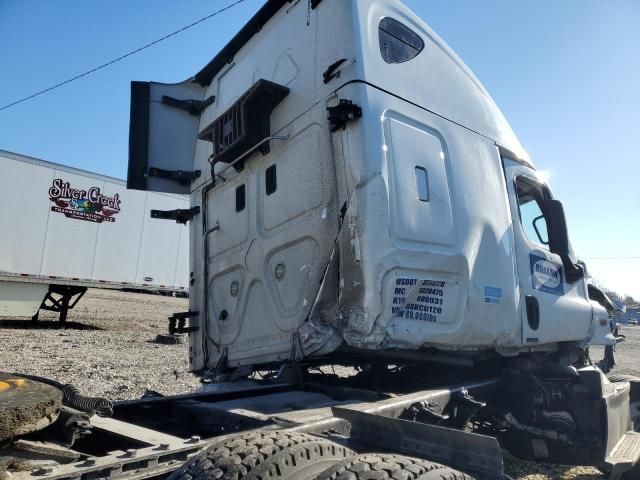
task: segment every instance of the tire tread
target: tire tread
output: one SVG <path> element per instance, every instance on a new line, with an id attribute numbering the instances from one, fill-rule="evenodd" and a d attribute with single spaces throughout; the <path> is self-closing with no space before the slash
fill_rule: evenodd
<path id="1" fill-rule="evenodd" d="M 213 444 L 203 452 L 195 456 L 168 477 L 168 480 L 203 480 L 278 479 L 289 474 L 297 468 L 319 460 L 334 458 L 336 462 L 355 453 L 343 446 L 322 438 L 306 434 L 281 431 L 258 431 L 238 435 Z"/>
<path id="2" fill-rule="evenodd" d="M 416 458 L 392 454 L 363 454 L 344 460 L 321 473 L 315 480 L 473 480 L 473 478 L 463 473 L 438 463 Z"/>

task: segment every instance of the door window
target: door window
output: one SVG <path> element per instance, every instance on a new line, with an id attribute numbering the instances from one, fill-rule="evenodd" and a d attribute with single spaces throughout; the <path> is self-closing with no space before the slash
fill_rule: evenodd
<path id="1" fill-rule="evenodd" d="M 548 249 L 548 242 L 547 223 L 542 208 L 542 202 L 546 199 L 551 198 L 550 192 L 546 186 L 526 177 L 520 176 L 516 178 L 516 189 L 519 213 L 521 225 L 528 240 L 544 248 Z"/>

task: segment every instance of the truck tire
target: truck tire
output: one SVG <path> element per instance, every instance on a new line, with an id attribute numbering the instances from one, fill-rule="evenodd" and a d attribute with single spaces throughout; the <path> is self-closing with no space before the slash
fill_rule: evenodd
<path id="1" fill-rule="evenodd" d="M 416 458 L 390 454 L 377 454 L 365 454 L 344 460 L 329 468 L 316 477 L 315 480 L 433 480 L 474 480 L 473 478 L 463 473 L 440 464 Z"/>
<path id="2" fill-rule="evenodd" d="M 611 382 L 629 382 L 631 387 L 630 390 L 630 414 L 634 427 L 634 431 L 640 432 L 640 377 L 624 374 L 608 374 L 607 377 Z"/>
<path id="3" fill-rule="evenodd" d="M 243 433 L 212 446 L 186 463 L 171 475 L 167 480 L 227 480 L 258 479 L 299 480 L 311 478 L 328 467 L 348 457 L 355 455 L 353 451 L 338 444 L 312 435 L 281 431 Z"/>

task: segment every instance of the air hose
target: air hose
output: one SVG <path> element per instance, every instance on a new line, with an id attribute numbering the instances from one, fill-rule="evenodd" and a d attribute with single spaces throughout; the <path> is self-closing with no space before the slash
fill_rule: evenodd
<path id="1" fill-rule="evenodd" d="M 82 395 L 75 386 L 70 384 L 62 385 L 63 399 L 63 404 L 76 409 L 79 410 L 90 413 L 95 413 L 100 416 L 105 417 L 113 415 L 113 406 L 111 401 L 103 397 L 95 397 Z"/>
<path id="2" fill-rule="evenodd" d="M 103 417 L 107 417 L 113 415 L 113 405 L 111 401 L 103 397 L 95 397 L 82 395 L 76 387 L 70 384 L 63 384 L 54 380 L 37 376 L 18 373 L 14 373 L 14 375 L 26 378 L 53 386 L 61 390 L 63 394 L 63 405 L 91 414 L 96 414 Z"/>

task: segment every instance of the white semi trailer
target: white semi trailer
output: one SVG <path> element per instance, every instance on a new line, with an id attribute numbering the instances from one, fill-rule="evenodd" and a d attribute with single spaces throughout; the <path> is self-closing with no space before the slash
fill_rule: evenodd
<path id="1" fill-rule="evenodd" d="M 427 25 L 398 0 L 269 0 L 237 35 L 195 76 L 180 84 L 132 83 L 128 188 L 190 195 L 190 208 L 153 215 L 189 223 L 192 279 L 189 311 L 178 314 L 189 319 L 191 369 L 212 384 L 197 393 L 116 403 L 113 418 L 91 420 L 92 441 L 82 438 L 72 445 L 77 458 L 32 473 L 47 478 L 146 478 L 173 472 L 170 480 L 235 479 L 505 479 L 500 445 L 524 460 L 600 466 L 613 479 L 639 479 L 640 435 L 632 430 L 638 425 L 639 378 L 609 378 L 589 360 L 589 343 L 613 344 L 605 296 L 585 282 L 585 269 L 570 246 L 563 209 L 478 79 Z M 91 404 L 108 413 L 109 408 L 97 401 Z M 331 366 L 348 366 L 337 375 Z M 80 403 L 69 399 L 63 409 Z"/>
<path id="2" fill-rule="evenodd" d="M 184 226 L 166 223 L 150 218 L 149 209 L 184 209 L 189 201 L 182 195 L 127 190 L 125 181 L 5 151 L 0 151 L 0 174 L 3 184 L 0 192 L 0 317 L 30 316 L 35 320 L 41 308 L 59 312 L 61 322 L 66 319 L 68 309 L 74 306 L 88 287 L 176 292 L 188 292 L 188 234 Z"/>

